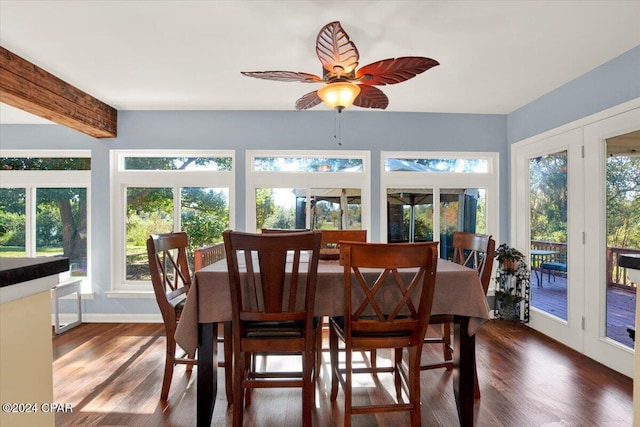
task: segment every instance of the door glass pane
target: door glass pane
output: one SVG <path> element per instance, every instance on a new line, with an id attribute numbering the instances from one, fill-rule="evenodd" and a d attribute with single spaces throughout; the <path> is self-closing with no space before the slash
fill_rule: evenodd
<path id="1" fill-rule="evenodd" d="M 567 243 L 567 197 L 568 193 L 567 180 L 567 150 L 529 159 L 530 183 L 530 218 L 531 266 L 533 273 L 531 292 L 531 302 L 532 306 L 567 321 L 567 290 L 568 284 L 567 257 L 568 250 Z"/>
<path id="2" fill-rule="evenodd" d="M 37 188 L 36 193 L 36 256 L 52 256 L 56 255 L 68 257 L 70 264 L 70 275 L 77 277 L 87 277 L 87 211 L 86 188 Z"/>
<path id="3" fill-rule="evenodd" d="M 484 234 L 486 231 L 486 220 L 485 216 L 486 208 L 486 191 L 483 189 L 441 189 L 440 194 L 440 257 L 446 259 L 453 259 L 453 235 L 454 231 L 460 231 Z"/>
<path id="4" fill-rule="evenodd" d="M 172 232 L 174 228 L 173 211 L 174 204 L 172 188 L 151 188 L 127 187 L 126 220 L 126 280 L 150 280 L 146 247 L 146 241 L 150 234 L 165 233 Z"/>
<path id="5" fill-rule="evenodd" d="M 25 234 L 26 217 L 25 208 L 26 193 L 24 188 L 0 188 L 0 256 L 5 257 L 26 257 Z"/>
<path id="6" fill-rule="evenodd" d="M 388 243 L 399 242 L 433 241 L 433 189 L 387 189 L 387 215 L 388 221 L 387 230 L 387 239 Z"/>
<path id="7" fill-rule="evenodd" d="M 633 349 L 635 344 L 629 335 L 628 329 L 635 330 L 635 307 L 637 283 L 632 282 L 629 278 L 627 269 L 618 266 L 619 255 L 629 254 L 640 255 L 640 131 L 607 139 L 606 178 L 607 264 L 605 284 L 607 297 L 606 336 Z"/>

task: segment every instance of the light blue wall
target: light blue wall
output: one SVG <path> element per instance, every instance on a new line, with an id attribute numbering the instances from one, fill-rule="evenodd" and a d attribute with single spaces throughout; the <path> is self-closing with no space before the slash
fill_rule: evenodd
<path id="1" fill-rule="evenodd" d="M 634 99 L 640 97 L 640 45 L 604 64 L 507 115 L 507 139 L 510 144 L 596 113 Z"/>
<path id="2" fill-rule="evenodd" d="M 283 112 L 185 111 L 160 112 L 156 111 L 119 111 L 118 139 L 97 140 L 61 126 L 53 125 L 0 125 L 0 147 L 4 149 L 92 149 L 92 243 L 94 299 L 84 302 L 85 313 L 110 314 L 157 313 L 155 300 L 107 298 L 104 292 L 110 290 L 111 282 L 109 172 L 109 149 L 236 149 L 237 181 L 237 227 L 243 229 L 245 222 L 245 149 L 371 150 L 372 170 L 372 205 L 374 214 L 372 218 L 371 237 L 373 241 L 379 240 L 379 219 L 375 213 L 379 205 L 380 151 L 390 150 L 498 152 L 500 156 L 501 194 L 503 199 L 507 188 L 506 159 L 506 115 L 438 114 L 378 112 L 347 110 L 339 116 L 329 111 Z M 503 201 L 500 208 L 501 235 L 507 235 L 507 202 Z M 342 145 L 338 145 L 337 129 Z"/>

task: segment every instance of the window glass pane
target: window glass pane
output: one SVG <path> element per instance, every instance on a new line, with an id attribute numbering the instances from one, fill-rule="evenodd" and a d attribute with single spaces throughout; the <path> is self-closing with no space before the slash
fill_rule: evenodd
<path id="1" fill-rule="evenodd" d="M 304 199 L 298 200 L 292 188 L 258 188 L 256 192 L 256 229 L 260 230 L 264 228 L 268 228 L 287 229 L 306 228 L 305 221 L 305 214 L 306 204 Z M 299 218 L 297 222 L 296 218 Z"/>
<path id="2" fill-rule="evenodd" d="M 253 171 L 266 172 L 356 172 L 363 172 L 363 160 L 350 158 L 327 158 L 315 157 L 311 158 L 301 157 L 255 157 L 253 167 Z"/>
<path id="3" fill-rule="evenodd" d="M 0 159 L 0 170 L 84 170 L 91 170 L 91 158 L 13 158 L 5 157 Z"/>
<path id="4" fill-rule="evenodd" d="M 402 158 L 387 158 L 385 161 L 385 171 L 390 172 L 437 172 L 460 173 L 488 173 L 488 160 L 484 159 L 472 159 L 422 158 L 418 159 Z"/>
<path id="5" fill-rule="evenodd" d="M 222 233 L 229 228 L 229 202 L 228 189 L 210 188 L 190 187 L 181 189 L 181 229 L 187 233 L 189 237 L 189 243 L 192 250 L 198 247 L 209 245 L 213 243 L 222 241 Z"/>
<path id="6" fill-rule="evenodd" d="M 216 171 L 231 171 L 232 165 L 232 157 L 125 157 L 124 162 L 125 170 L 167 170 L 176 171 L 180 170 L 191 171 L 201 170 Z"/>
<path id="7" fill-rule="evenodd" d="M 440 244 L 441 258 L 448 259 L 452 259 L 453 255 L 453 235 L 454 231 L 460 231 L 484 234 L 486 231 L 486 220 L 485 216 L 486 208 L 486 198 L 484 189 L 442 189 L 440 192 Z"/>
<path id="8" fill-rule="evenodd" d="M 258 231 L 264 228 L 295 229 L 309 228 L 313 229 L 361 229 L 361 189 L 313 189 L 279 188 L 262 188 L 256 190 L 256 226 Z M 311 217 L 309 227 L 306 221 L 306 207 L 308 202 L 310 206 Z"/>
<path id="9" fill-rule="evenodd" d="M 126 207 L 127 218 L 126 223 L 126 280 L 150 280 L 146 247 L 146 241 L 150 234 L 166 233 L 172 232 L 174 228 L 173 211 L 174 205 L 172 188 L 152 188 L 130 187 L 126 191 L 127 202 Z"/>
<path id="10" fill-rule="evenodd" d="M 400 242 L 433 241 L 433 190 L 429 189 L 387 189 L 387 216 L 388 220 L 387 235 L 387 240 L 389 243 Z"/>
<path id="11" fill-rule="evenodd" d="M 305 197 L 307 192 L 309 193 L 311 206 L 311 229 L 315 230 L 330 229 L 334 230 L 345 229 L 361 229 L 361 193 L 360 189 L 336 189 L 329 188 L 325 189 L 295 190 L 294 191 L 299 199 Z"/>
<path id="12" fill-rule="evenodd" d="M 71 276 L 87 276 L 87 188 L 37 188 L 36 193 L 36 256 L 64 256 L 69 258 Z"/>
<path id="13" fill-rule="evenodd" d="M 25 207 L 26 193 L 24 188 L 0 188 L 0 256 L 5 257 L 23 257 L 26 255 L 25 236 L 25 228 L 26 220 Z"/>

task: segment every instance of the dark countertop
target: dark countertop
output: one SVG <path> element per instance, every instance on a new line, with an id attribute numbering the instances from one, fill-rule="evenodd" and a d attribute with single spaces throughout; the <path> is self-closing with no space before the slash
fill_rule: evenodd
<path id="1" fill-rule="evenodd" d="M 69 270 L 69 259 L 65 257 L 7 258 L 0 257 L 0 287 L 3 287 L 60 273 Z"/>
<path id="2" fill-rule="evenodd" d="M 619 256 L 618 264 L 620 267 L 624 267 L 633 269 L 640 270 L 640 254 L 625 254 Z"/>

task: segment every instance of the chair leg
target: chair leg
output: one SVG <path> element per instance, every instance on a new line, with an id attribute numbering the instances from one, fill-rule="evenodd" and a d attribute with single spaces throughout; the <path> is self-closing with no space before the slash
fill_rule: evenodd
<path id="1" fill-rule="evenodd" d="M 234 427 L 242 427 L 243 423 L 244 399 L 243 400 L 244 391 L 242 385 L 246 370 L 245 359 L 245 355 L 241 353 L 235 356 L 233 364 L 234 384 L 236 385 L 233 389 L 233 396 L 232 419 L 232 423 Z"/>
<path id="2" fill-rule="evenodd" d="M 315 351 L 307 351 L 304 353 L 303 368 L 303 400 L 302 404 L 303 414 L 303 427 L 312 427 L 312 409 L 315 405 L 314 391 L 315 381 L 314 383 L 315 375 Z M 314 341 L 314 348 L 316 343 Z"/>
<path id="3" fill-rule="evenodd" d="M 167 333 L 166 343 L 166 347 L 165 366 L 162 386 L 161 391 L 161 400 L 167 400 L 172 380 L 173 373 L 175 362 L 176 343 L 172 335 Z"/>
<path id="4" fill-rule="evenodd" d="M 351 423 L 352 401 L 352 350 L 348 346 L 345 350 L 345 380 L 344 389 L 345 401 L 344 408 L 345 416 L 344 427 L 350 427 Z"/>
<path id="5" fill-rule="evenodd" d="M 232 335 L 232 331 L 231 322 L 224 322 L 223 327 L 223 332 L 224 342 L 223 346 L 225 366 L 225 388 L 228 404 L 233 404 L 233 358 Z"/>
<path id="6" fill-rule="evenodd" d="M 453 355 L 451 349 L 452 348 L 451 341 L 451 325 L 449 322 L 441 324 L 441 331 L 443 339 L 443 356 L 445 361 L 453 361 Z M 453 369 L 452 363 L 446 364 L 446 370 L 449 371 Z"/>
<path id="7" fill-rule="evenodd" d="M 322 358 L 323 356 L 322 351 L 323 333 L 322 328 L 323 328 L 322 318 L 316 330 L 315 354 L 315 359 L 314 379 L 318 379 L 322 364 Z"/>
<path id="8" fill-rule="evenodd" d="M 370 360 L 371 368 L 375 370 L 377 367 L 377 351 L 376 349 L 372 349 L 370 353 Z"/>
<path id="9" fill-rule="evenodd" d="M 477 368 L 474 372 L 474 399 L 480 399 L 481 397 L 480 391 L 478 378 L 477 373 Z"/>
<path id="10" fill-rule="evenodd" d="M 420 362 L 421 346 L 408 347 L 409 355 L 408 371 L 409 387 L 409 400 L 412 405 L 411 414 L 411 427 L 421 427 L 420 392 Z"/>
<path id="11" fill-rule="evenodd" d="M 338 389 L 338 381 L 339 370 L 338 347 L 338 337 L 331 324 L 329 330 L 330 334 L 329 336 L 330 344 L 330 355 L 331 377 L 332 375 L 331 383 L 331 387 L 330 400 L 335 401 L 337 397 Z"/>
<path id="12" fill-rule="evenodd" d="M 395 348 L 394 351 L 394 375 L 396 394 L 398 401 L 400 401 L 402 394 L 402 380 L 400 371 L 402 368 L 402 348 Z"/>

